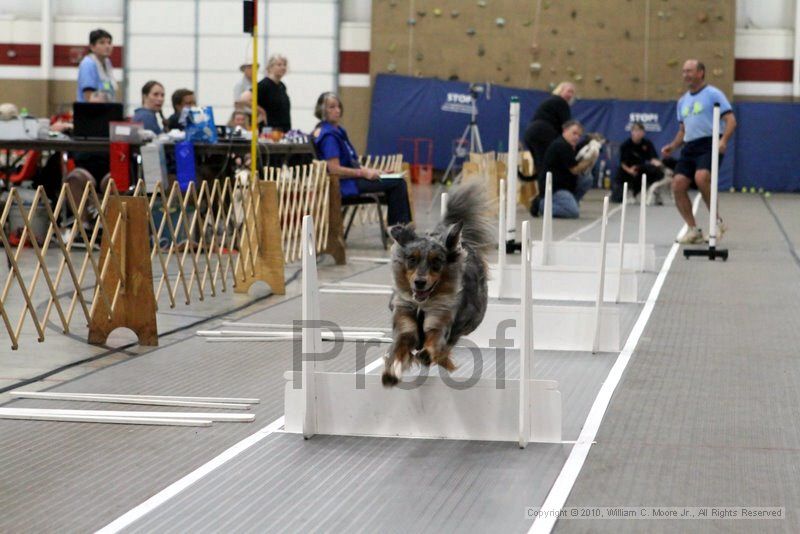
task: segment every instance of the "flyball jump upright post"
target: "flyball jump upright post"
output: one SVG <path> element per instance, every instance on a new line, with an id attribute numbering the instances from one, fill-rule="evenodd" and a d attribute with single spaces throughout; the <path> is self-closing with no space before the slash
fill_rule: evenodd
<path id="1" fill-rule="evenodd" d="M 709 245 L 707 249 L 684 249 L 683 253 L 685 258 L 689 258 L 693 256 L 704 256 L 713 261 L 718 257 L 726 261 L 728 258 L 728 249 L 716 249 L 717 231 L 717 208 L 718 186 L 719 157 L 719 136 L 720 106 L 717 102 L 713 109 L 712 148 L 710 199 Z"/>
<path id="2" fill-rule="evenodd" d="M 506 253 L 513 253 L 521 249 L 521 243 L 516 241 L 516 214 L 517 182 L 519 128 L 520 105 L 518 97 L 512 95 L 510 104 L 509 119 L 508 160 L 506 182 L 507 186 L 506 221 L 506 234 L 505 239 L 506 249 Z"/>

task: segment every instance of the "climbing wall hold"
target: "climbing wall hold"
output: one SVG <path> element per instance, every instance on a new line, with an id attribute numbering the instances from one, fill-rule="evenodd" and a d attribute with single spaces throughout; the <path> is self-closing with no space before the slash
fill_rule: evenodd
<path id="1" fill-rule="evenodd" d="M 417 52 L 415 59 L 418 61 L 422 61 L 424 58 L 424 54 L 421 52 Z"/>
<path id="2" fill-rule="evenodd" d="M 502 17 L 498 17 L 495 21 L 496 26 L 503 28 L 506 24 L 506 19 Z"/>
<path id="3" fill-rule="evenodd" d="M 407 20 L 407 25 L 410 26 L 415 26 L 417 21 L 416 20 L 416 19 L 412 17 Z"/>
<path id="4" fill-rule="evenodd" d="M 478 47 L 477 54 L 479 57 L 483 57 L 486 53 L 486 50 L 482 43 Z"/>
<path id="5" fill-rule="evenodd" d="M 558 34 L 558 30 L 557 28 L 553 28 L 552 27 L 551 32 L 553 35 L 557 35 Z"/>
<path id="6" fill-rule="evenodd" d="M 466 33 L 470 36 L 474 36 L 476 33 L 476 29 L 471 27 L 467 29 Z"/>
<path id="7" fill-rule="evenodd" d="M 678 59 L 674 58 L 670 58 L 666 63 L 668 67 L 673 67 L 677 66 L 678 62 Z"/>
<path id="8" fill-rule="evenodd" d="M 455 18 L 459 17 L 460 13 L 458 10 L 452 10 L 450 14 L 451 18 Z"/>
<path id="9" fill-rule="evenodd" d="M 387 71 L 391 73 L 392 73 L 396 72 L 397 68 L 397 66 L 395 62 L 394 61 L 390 61 L 390 62 L 387 66 Z"/>
<path id="10" fill-rule="evenodd" d="M 477 7 L 485 8 L 487 4 L 486 0 L 478 0 L 477 5 L 479 6 Z"/>
<path id="11" fill-rule="evenodd" d="M 597 75 L 594 77 L 594 81 L 597 83 L 601 83 L 603 81 L 603 77 L 601 75 Z"/>
<path id="12" fill-rule="evenodd" d="M 527 20 L 522 23 L 523 27 L 529 27 L 532 25 L 533 21 L 531 20 Z"/>
<path id="13" fill-rule="evenodd" d="M 631 78 L 631 82 L 635 83 L 639 83 L 640 82 L 640 78 L 637 76 L 635 76 Z"/>
<path id="14" fill-rule="evenodd" d="M 388 47 L 388 51 L 393 54 L 396 50 L 396 43 L 392 42 Z"/>
<path id="15" fill-rule="evenodd" d="M 417 14 L 420 18 L 425 17 L 426 13 L 426 11 L 421 9 L 417 11 Z"/>
<path id="16" fill-rule="evenodd" d="M 685 39 L 686 35 L 684 31 L 683 33 L 682 31 L 678 33 L 678 38 L 682 40 Z"/>
<path id="17" fill-rule="evenodd" d="M 437 17 L 439 17 L 443 14 L 442 9 L 438 8 L 435 8 L 433 11 L 434 16 Z"/>
<path id="18" fill-rule="evenodd" d="M 583 75 L 581 74 L 576 74 L 573 76 L 573 80 L 577 82 L 581 82 L 583 79 Z"/>
<path id="19" fill-rule="evenodd" d="M 704 11 L 699 11 L 696 16 L 697 22 L 702 24 L 708 22 L 709 18 L 709 17 L 708 13 Z"/>
<path id="20" fill-rule="evenodd" d="M 531 62 L 529 66 L 531 72 L 535 73 L 539 73 L 542 69 L 542 67 L 541 63 L 537 62 Z M 555 70 L 551 68 L 551 70 L 553 70 L 554 71 Z"/>
<path id="21" fill-rule="evenodd" d="M 574 9 L 573 9 L 570 14 L 571 17 L 574 21 L 577 17 L 577 11 Z"/>
<path id="22" fill-rule="evenodd" d="M 718 77 L 722 76 L 723 72 L 723 69 L 721 68 L 714 68 L 712 71 L 713 75 L 717 77 Z"/>
<path id="23" fill-rule="evenodd" d="M 574 55 L 575 53 L 576 52 L 574 47 L 569 47 L 566 51 L 567 55 Z"/>

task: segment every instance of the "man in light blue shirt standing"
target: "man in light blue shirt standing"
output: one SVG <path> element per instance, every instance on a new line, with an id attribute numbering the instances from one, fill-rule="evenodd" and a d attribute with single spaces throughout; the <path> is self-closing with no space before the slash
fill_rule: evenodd
<path id="1" fill-rule="evenodd" d="M 84 57 L 79 65 L 77 95 L 77 102 L 115 102 L 119 89 L 118 84 L 113 76 L 113 67 L 110 57 L 113 48 L 111 35 L 103 29 L 96 29 L 91 32 L 89 38 L 91 52 Z"/>
<path id="2" fill-rule="evenodd" d="M 710 207 L 710 199 L 713 113 L 713 109 L 716 104 L 720 105 L 721 129 L 724 127 L 719 143 L 719 160 L 720 166 L 728 143 L 736 127 L 736 120 L 730 104 L 722 91 L 706 83 L 705 78 L 705 65 L 696 59 L 689 59 L 683 64 L 682 75 L 688 90 L 680 99 L 677 106 L 678 120 L 680 124 L 679 130 L 672 142 L 662 148 L 662 155 L 667 156 L 682 146 L 681 155 L 676 167 L 672 187 L 677 207 L 688 227 L 688 232 L 678 241 L 683 244 L 701 243 L 704 239 L 701 229 L 696 226 L 688 191 L 693 185 L 699 189 L 707 207 Z M 718 217 L 718 240 L 726 229 L 721 217 Z"/>

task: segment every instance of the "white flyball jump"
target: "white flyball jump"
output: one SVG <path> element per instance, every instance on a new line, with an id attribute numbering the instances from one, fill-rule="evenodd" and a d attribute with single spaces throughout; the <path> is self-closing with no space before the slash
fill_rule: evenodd
<path id="1" fill-rule="evenodd" d="M 538 300 L 549 300 L 593 302 L 599 297 L 598 277 L 600 265 L 598 260 L 594 266 L 570 265 L 534 265 L 534 298 Z M 520 293 L 520 264 L 508 264 L 506 256 L 506 246 L 502 239 L 506 232 L 506 215 L 504 210 L 507 200 L 504 184 L 501 179 L 499 199 L 499 230 L 498 263 L 490 265 L 489 293 L 492 298 L 517 298 Z M 603 298 L 607 302 L 638 302 L 638 275 L 633 269 L 608 269 L 610 276 L 606 281 Z M 621 220 L 620 243 L 624 243 L 625 213 L 624 206 Z M 545 227 L 542 234 L 548 234 L 549 230 Z M 618 257 L 616 265 L 622 263 Z M 624 249 L 618 246 L 620 252 Z M 547 240 L 543 239 L 540 244 Z"/>
<path id="2" fill-rule="evenodd" d="M 699 249 L 685 248 L 683 252 L 685 258 L 689 258 L 693 256 L 704 256 L 713 261 L 718 257 L 727 262 L 728 256 L 728 249 L 717 249 L 718 217 L 717 213 L 718 203 L 718 193 L 720 118 L 720 106 L 717 102 L 713 109 L 711 175 L 709 216 L 709 240 L 707 249 Z"/>
<path id="3" fill-rule="evenodd" d="M 534 254 L 533 259 L 534 265 L 583 266 L 593 267 L 597 265 L 601 252 L 599 242 L 561 241 L 553 241 L 552 234 L 553 219 L 552 214 L 552 179 L 548 172 L 545 190 L 542 241 L 534 241 Z M 656 261 L 654 244 L 646 243 L 646 203 L 641 203 L 638 239 L 636 243 L 625 243 L 623 263 L 624 269 L 630 269 L 640 271 L 655 271 Z M 608 246 L 607 268 L 617 270 L 619 258 L 618 244 L 614 243 Z M 643 176 L 642 185 L 642 194 L 646 195 L 646 180 Z M 508 204 L 512 203 L 509 197 Z"/>
<path id="4" fill-rule="evenodd" d="M 301 371 L 290 371 L 285 374 L 285 432 L 301 433 L 307 439 L 317 434 L 455 439 L 516 442 L 522 448 L 530 442 L 561 442 L 561 397 L 556 381 L 533 379 L 533 322 L 531 284 L 531 269 L 523 273 L 522 311 L 516 316 L 522 320 L 522 349 L 520 353 L 520 378 L 470 378 L 468 383 L 446 375 L 438 376 L 436 366 L 419 386 L 405 380 L 393 388 L 384 388 L 379 374 L 370 374 L 360 377 L 351 373 L 318 372 L 316 355 L 324 356 L 320 328 L 304 328 L 302 332 L 303 361 Z M 305 242 L 303 248 L 303 320 L 308 321 L 320 319 L 312 218 L 307 216 L 302 220 Z M 531 251 L 527 221 L 523 226 L 523 254 L 530 260 Z"/>
<path id="5" fill-rule="evenodd" d="M 533 316 L 535 350 L 594 352 L 617 352 L 622 347 L 621 312 L 617 307 L 602 306 L 599 297 L 599 278 L 605 278 L 605 271 L 600 269 L 600 258 L 594 267 L 571 267 L 567 268 L 534 266 L 523 257 L 523 262 L 534 276 L 533 297 L 539 299 L 552 299 L 584 302 L 567 305 L 533 304 L 530 310 Z M 512 342 L 509 348 L 520 349 L 523 336 L 518 322 L 521 312 L 522 266 L 505 264 L 504 242 L 499 242 L 499 264 L 490 266 L 489 297 L 499 296 L 497 289 L 501 284 L 504 288 L 501 302 L 490 300 L 482 323 L 469 336 L 464 336 L 462 344 L 476 346 L 482 349 L 495 348 L 499 333 Z M 360 295 L 392 295 L 391 285 L 339 282 L 319 288 L 320 293 Z M 625 278 L 628 290 L 623 295 L 631 302 L 636 301 L 636 279 Z M 502 200 L 505 196 L 505 188 L 501 183 L 500 236 L 504 235 Z M 265 341 L 279 335 L 289 336 L 293 333 L 264 332 L 260 334 Z M 441 200 L 442 217 L 446 213 L 447 193 L 443 193 Z M 616 297 L 614 284 L 604 300 L 613 302 Z M 345 331 L 344 336 L 348 340 L 355 335 Z M 235 335 L 235 333 L 224 331 L 223 335 Z M 600 324 L 596 322 L 600 312 Z M 535 255 L 535 246 L 531 253 Z"/>

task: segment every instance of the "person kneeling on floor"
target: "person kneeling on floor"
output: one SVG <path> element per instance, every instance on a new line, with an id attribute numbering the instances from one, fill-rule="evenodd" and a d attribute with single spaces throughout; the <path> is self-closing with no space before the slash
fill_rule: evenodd
<path id="1" fill-rule="evenodd" d="M 551 143 L 545 154 L 544 160 L 543 177 L 548 172 L 552 173 L 553 205 L 553 217 L 566 218 L 576 218 L 580 217 L 579 202 L 592 185 L 592 176 L 584 172 L 593 166 L 597 159 L 597 153 L 578 161 L 576 148 L 583 133 L 583 126 L 577 120 L 571 120 L 564 123 L 561 136 Z M 531 213 L 535 216 L 544 212 L 544 202 L 533 204 L 538 209 L 538 213 Z"/>

